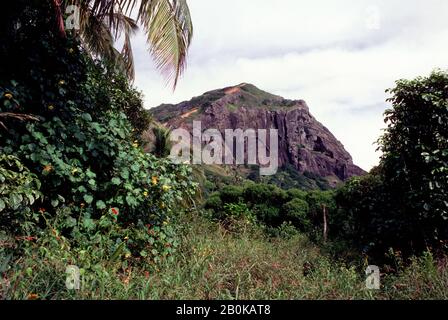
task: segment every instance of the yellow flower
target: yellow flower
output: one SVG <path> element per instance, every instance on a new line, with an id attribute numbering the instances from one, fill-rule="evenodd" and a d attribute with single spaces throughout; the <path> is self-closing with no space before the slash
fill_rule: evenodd
<path id="1" fill-rule="evenodd" d="M 54 106 L 53 105 L 49 105 L 48 108 L 48 110 L 52 111 L 53 109 L 54 111 Z"/>
<path id="2" fill-rule="evenodd" d="M 166 191 L 165 192 L 170 190 L 171 188 L 171 187 L 167 185 L 163 185 L 162 189 L 164 190 L 162 191 Z"/>
<path id="3" fill-rule="evenodd" d="M 155 185 L 158 183 L 158 178 L 159 177 L 153 176 L 151 180 L 152 184 Z"/>
<path id="4" fill-rule="evenodd" d="M 126 253 L 125 256 L 125 258 L 130 258 L 131 257 L 131 253 Z"/>
<path id="5" fill-rule="evenodd" d="M 73 175 L 80 170 L 77 169 L 79 168 L 74 168 L 71 173 L 73 174 L 71 175 Z"/>
<path id="6" fill-rule="evenodd" d="M 148 195 L 148 191 L 144 191 L 143 194 L 146 198 Z"/>
<path id="7" fill-rule="evenodd" d="M 168 223 L 169 222 L 165 221 L 164 220 L 163 225 L 168 225 Z"/>
<path id="8" fill-rule="evenodd" d="M 6 93 L 5 95 L 4 93 L 4 97 L 8 99 L 12 99 L 13 97 L 14 96 L 10 93 Z"/>
<path id="9" fill-rule="evenodd" d="M 136 147 L 137 149 L 138 145 L 137 143 L 133 143 L 132 145 L 135 149 Z"/>
<path id="10" fill-rule="evenodd" d="M 160 206 L 161 209 L 164 209 L 165 208 L 165 204 L 163 203 L 161 203 Z"/>

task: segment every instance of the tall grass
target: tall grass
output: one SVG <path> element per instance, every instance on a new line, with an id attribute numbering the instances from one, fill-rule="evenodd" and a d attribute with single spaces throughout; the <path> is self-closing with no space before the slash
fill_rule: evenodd
<path id="1" fill-rule="evenodd" d="M 382 276 L 382 290 L 366 290 L 363 268 L 336 261 L 322 252 L 320 248 L 300 234 L 279 238 L 268 237 L 259 227 L 240 222 L 224 226 L 197 215 L 183 217 L 182 245 L 173 260 L 164 262 L 149 269 L 130 267 L 124 270 L 111 268 L 106 262 L 92 260 L 93 266 L 83 277 L 81 290 L 67 290 L 65 286 L 65 269 L 69 260 L 66 254 L 67 248 L 46 248 L 54 253 L 50 258 L 43 258 L 39 250 L 22 257 L 11 264 L 9 270 L 4 270 L 0 293 L 3 299 L 276 299 L 448 299 L 448 259 L 437 260 L 429 253 L 419 258 L 413 258 L 408 267 L 404 262 L 395 274 Z"/>

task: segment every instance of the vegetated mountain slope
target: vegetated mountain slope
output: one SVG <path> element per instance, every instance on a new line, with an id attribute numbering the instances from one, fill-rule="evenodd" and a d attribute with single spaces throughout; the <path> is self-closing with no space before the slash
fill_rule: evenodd
<path id="1" fill-rule="evenodd" d="M 193 120 L 201 121 L 203 131 L 212 127 L 220 130 L 224 136 L 224 129 L 277 129 L 279 134 L 279 165 L 282 169 L 278 173 L 287 176 L 287 180 L 297 180 L 291 177 L 291 173 L 305 174 L 308 179 L 325 179 L 331 187 L 351 177 L 364 174 L 363 170 L 354 164 L 350 155 L 331 132 L 311 115 L 309 108 L 304 100 L 288 100 L 261 90 L 251 84 L 243 83 L 239 85 L 207 92 L 202 95 L 177 104 L 164 104 L 150 110 L 156 119 L 169 128 L 185 128 L 191 131 Z M 274 183 L 281 184 L 278 180 L 278 175 L 270 178 Z M 292 187 L 291 183 L 286 183 L 285 187 Z"/>

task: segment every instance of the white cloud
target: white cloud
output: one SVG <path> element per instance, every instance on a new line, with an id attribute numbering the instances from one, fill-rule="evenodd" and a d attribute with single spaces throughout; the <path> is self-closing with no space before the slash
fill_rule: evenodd
<path id="1" fill-rule="evenodd" d="M 188 61 L 188 68 L 176 91 L 172 92 L 155 68 L 145 49 L 144 35 L 140 34 L 136 38 L 134 51 L 136 58 L 136 84 L 145 94 L 147 107 L 153 107 L 163 103 L 175 103 L 185 100 L 209 90 L 245 82 L 253 83 L 262 89 L 289 98 L 306 100 L 314 116 L 332 131 L 352 155 L 356 163 L 365 169 L 369 169 L 378 162 L 378 156 L 372 143 L 380 136 L 383 125 L 382 114 L 387 107 L 385 89 L 394 85 L 394 80 L 427 74 L 436 67 L 447 68 L 448 38 L 448 2 L 444 0 L 410 1 L 388 0 L 317 0 L 313 1 L 291 0 L 189 0 L 195 27 L 195 34 Z"/>

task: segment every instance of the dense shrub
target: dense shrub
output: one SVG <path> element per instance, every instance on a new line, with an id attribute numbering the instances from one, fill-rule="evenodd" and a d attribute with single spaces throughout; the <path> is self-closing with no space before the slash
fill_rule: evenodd
<path id="1" fill-rule="evenodd" d="M 293 225 L 297 226 L 300 230 L 305 231 L 309 229 L 311 225 L 311 223 L 308 216 L 309 212 L 309 207 L 308 203 L 304 200 L 296 198 L 283 205 L 283 210 L 285 213 L 285 220 L 293 223 Z"/>
<path id="2" fill-rule="evenodd" d="M 393 95 L 390 101 L 394 107 L 385 113 L 387 129 L 380 141 L 384 175 L 390 194 L 401 214 L 397 223 L 403 223 L 408 233 L 408 240 L 424 248 L 425 243 L 434 243 L 448 238 L 448 110 L 448 72 L 437 71 L 425 78 L 421 77 L 411 81 L 405 80 L 398 81 L 396 87 L 388 91 Z"/>
<path id="3" fill-rule="evenodd" d="M 0 154 L 0 225 L 5 226 L 13 230 L 19 228 L 27 229 L 29 226 L 28 221 L 35 220 L 32 212 L 29 207 L 42 197 L 40 190 L 41 183 L 35 174 L 33 174 L 22 164 L 18 158 L 10 155 Z M 21 211 L 21 215 L 16 213 Z"/>
<path id="4" fill-rule="evenodd" d="M 0 51 L 2 57 L 13 56 L 20 64 L 12 64 L 6 59 L 0 59 L 0 113 L 29 114 L 34 115 L 33 121 L 22 121 L 16 117 L 2 119 L 0 131 L 1 174 L 5 179 L 2 190 L 0 207 L 4 203 L 1 228 L 18 237 L 26 236 L 45 248 L 45 239 L 66 242 L 66 247 L 75 250 L 92 250 L 106 259 L 120 259 L 125 256 L 146 257 L 146 261 L 157 261 L 173 250 L 177 242 L 171 222 L 181 207 L 177 204 L 192 196 L 195 185 L 191 180 L 191 169 L 144 153 L 138 138 L 150 119 L 143 110 L 141 96 L 114 67 L 92 59 L 74 37 L 62 38 L 53 32 L 53 12 L 46 2 L 35 2 L 31 5 L 23 0 L 16 4 L 25 7 L 19 18 L 17 9 L 1 23 L 8 26 L 0 31 Z M 33 202 L 39 194 L 39 203 Z"/>
<path id="5" fill-rule="evenodd" d="M 298 189 L 292 188 L 294 189 L 291 189 L 287 190 L 288 198 L 291 199 L 296 199 L 294 198 L 305 200 L 308 192 L 304 190 Z"/>
<path id="6" fill-rule="evenodd" d="M 244 197 L 246 201 L 253 203 L 267 203 L 277 205 L 284 202 L 288 197 L 286 191 L 279 188 L 274 185 L 266 184 L 258 184 L 254 183 L 247 186 L 244 191 Z"/>
<path id="7" fill-rule="evenodd" d="M 96 110 L 121 112 L 125 114 L 133 129 L 132 133 L 135 139 L 140 139 L 143 132 L 147 130 L 152 120 L 150 113 L 143 106 L 143 97 L 141 92 L 130 86 L 126 76 L 109 65 L 103 65 L 103 61 L 96 61 L 86 58 L 85 61 L 87 69 L 87 80 L 84 86 L 86 90 L 86 96 L 95 97 L 93 103 L 98 106 Z"/>
<path id="8" fill-rule="evenodd" d="M 293 227 L 297 230 L 308 232 L 322 228 L 322 206 L 326 205 L 327 211 L 332 214 L 335 209 L 335 205 L 332 192 L 326 191 L 311 191 L 309 192 L 298 189 L 283 190 L 274 185 L 253 183 L 249 183 L 243 186 L 225 186 L 221 190 L 210 195 L 205 204 L 205 208 L 211 210 L 214 217 L 219 219 L 223 219 L 228 216 L 229 204 L 241 204 L 243 200 L 252 214 L 260 224 L 266 227 L 270 234 L 278 234 L 277 228 L 286 227 L 288 228 Z M 226 207 L 227 211 L 222 208 Z"/>
<path id="9" fill-rule="evenodd" d="M 219 192 L 214 192 L 206 200 L 204 205 L 205 209 L 211 209 L 217 211 L 221 209 L 222 207 L 222 203 L 221 199 L 220 194 Z"/>
<path id="10" fill-rule="evenodd" d="M 249 208 L 245 203 L 239 202 L 241 203 L 229 203 L 225 204 L 223 209 L 226 218 L 245 219 L 249 221 L 253 221 L 254 217 L 252 212 Z"/>
<path id="11" fill-rule="evenodd" d="M 103 92 L 100 85 L 93 87 L 91 81 L 87 80 L 77 86 L 77 100 L 64 101 L 65 94 L 71 95 L 71 88 L 66 88 L 60 98 L 60 108 L 53 105 L 45 110 L 39 121 L 31 122 L 2 133 L 1 137 L 3 141 L 1 148 L 3 153 L 17 155 L 31 171 L 39 176 L 42 183 L 41 191 L 45 196 L 41 205 L 47 212 L 51 212 L 62 206 L 73 206 L 87 211 L 92 218 L 98 218 L 113 207 L 124 213 L 119 219 L 124 223 L 161 223 L 176 199 L 180 197 L 180 192 L 189 188 L 186 169 L 181 166 L 176 166 L 166 160 L 158 160 L 149 154 L 144 154 L 137 141 L 134 141 L 134 130 L 124 113 L 119 112 L 120 105 L 109 105 L 110 111 L 99 111 L 103 106 L 87 108 L 79 103 L 88 99 L 93 102 L 102 103 Z M 26 92 L 22 92 L 17 84 L 16 98 L 26 100 Z M 99 100 L 95 101 L 95 92 Z M 108 86 L 114 87 L 113 83 Z"/>
<path id="12" fill-rule="evenodd" d="M 366 249 L 384 253 L 390 247 L 410 253 L 418 253 L 430 246 L 439 247 L 448 237 L 448 115 L 448 73 L 437 71 L 425 78 L 420 77 L 414 80 L 398 80 L 395 88 L 388 91 L 393 95 L 389 100 L 392 104 L 393 108 L 385 112 L 386 130 L 379 142 L 380 148 L 383 153 L 380 166 L 373 171 L 369 176 L 352 180 L 338 192 L 337 199 L 340 210 L 339 231 Z"/>
<path id="13" fill-rule="evenodd" d="M 302 173 L 297 170 L 298 169 L 288 163 L 287 165 L 279 169 L 275 175 L 267 177 L 263 177 L 263 181 L 266 183 L 273 184 L 283 189 L 287 189 L 296 188 L 306 190 L 325 190 L 332 189 L 328 182 L 323 178 L 317 175 L 310 172 L 306 172 Z M 260 179 L 257 176 L 259 169 L 252 169 L 251 175 L 247 178 L 260 183 Z"/>
<path id="14" fill-rule="evenodd" d="M 280 209 L 279 207 L 264 203 L 256 203 L 258 204 L 253 204 L 252 208 L 258 220 L 263 223 L 270 226 L 276 226 L 280 224 L 281 224 L 282 220 Z"/>
<path id="15" fill-rule="evenodd" d="M 338 209 L 331 221 L 330 234 L 335 238 L 341 238 L 349 240 L 358 245 L 363 251 L 368 252 L 373 249 L 381 247 L 381 251 L 391 245 L 398 245 L 400 241 L 401 230 L 397 229 L 396 216 L 388 194 L 384 187 L 384 180 L 381 175 L 371 173 L 365 176 L 352 179 L 337 191 L 335 198 L 338 205 Z"/>
<path id="16" fill-rule="evenodd" d="M 220 197 L 223 202 L 226 203 L 237 203 L 243 200 L 243 188 L 239 186 L 235 186 L 229 185 L 223 187 L 220 193 Z"/>

